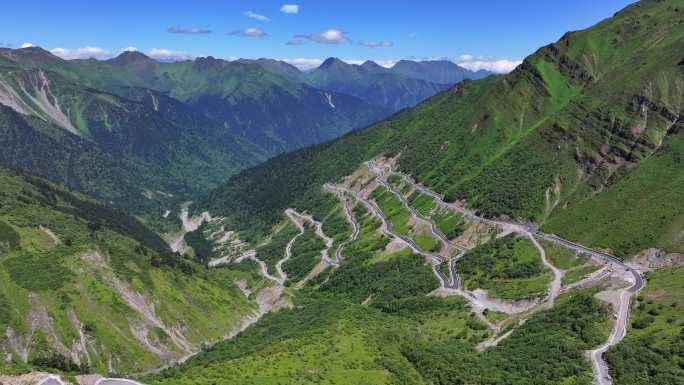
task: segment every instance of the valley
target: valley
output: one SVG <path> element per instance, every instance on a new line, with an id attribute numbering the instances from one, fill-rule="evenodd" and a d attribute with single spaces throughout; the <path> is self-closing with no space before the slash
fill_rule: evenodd
<path id="1" fill-rule="evenodd" d="M 481 69 L 509 65 L 506 61 L 465 53 L 454 59 L 393 60 L 311 59 L 249 59 L 184 56 L 179 60 L 153 59 L 159 50 L 138 51 L 135 47 L 89 59 L 63 57 L 66 49 L 0 48 L 0 144 L 7 149 L 0 157 L 0 385 L 274 385 L 279 384 L 386 385 L 684 385 L 684 173 L 680 172 L 684 151 L 684 3 L 680 0 L 642 0 L 586 28 L 568 32 L 497 74 Z M 385 40 L 364 40 L 344 30 L 330 29 L 319 33 L 291 35 L 280 50 L 390 52 L 404 47 Z M 285 24 L 297 22 L 316 6 L 286 4 L 275 18 L 248 10 L 239 15 L 269 29 L 252 27 L 222 34 L 229 42 L 273 46 Z M 174 26 L 165 31 L 178 42 L 216 39 L 209 28 Z M 426 37 L 411 33 L 412 45 L 422 45 Z M 576 3 L 577 13 L 591 12 Z"/>

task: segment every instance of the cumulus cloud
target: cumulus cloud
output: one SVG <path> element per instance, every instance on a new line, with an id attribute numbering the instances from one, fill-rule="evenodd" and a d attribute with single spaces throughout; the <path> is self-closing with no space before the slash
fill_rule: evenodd
<path id="1" fill-rule="evenodd" d="M 346 33 L 340 30 L 336 29 L 329 29 L 319 33 L 315 33 L 307 35 L 297 35 L 291 40 L 300 40 L 305 39 L 313 41 L 318 43 L 325 44 L 340 44 L 352 42 Z"/>
<path id="2" fill-rule="evenodd" d="M 240 29 L 242 30 L 237 30 L 227 33 L 227 35 L 236 36 L 259 38 L 268 36 L 268 34 L 262 30 L 258 28 L 254 27 L 249 27 L 251 28 Z"/>
<path id="3" fill-rule="evenodd" d="M 51 53 L 64 59 L 70 60 L 73 59 L 88 59 L 92 58 L 101 59 L 112 57 L 112 53 L 109 51 L 99 47 L 86 46 L 84 47 L 74 49 L 58 47 L 50 50 Z"/>
<path id="4" fill-rule="evenodd" d="M 200 28 L 192 27 L 185 28 L 177 26 L 172 26 L 167 29 L 167 32 L 177 34 L 209 34 L 213 32 L 210 30 Z"/>
<path id="5" fill-rule="evenodd" d="M 486 57 L 478 57 L 468 54 L 464 54 L 456 58 L 455 62 L 460 66 L 473 71 L 482 70 L 486 70 L 495 73 L 503 74 L 510 72 L 523 62 L 520 60 L 498 59 Z"/>
<path id="6" fill-rule="evenodd" d="M 195 56 L 189 53 L 182 51 L 177 51 L 166 49 L 154 48 L 144 53 L 148 56 L 154 59 L 161 61 L 168 61 L 170 62 L 175 61 L 192 60 Z"/>
<path id="7" fill-rule="evenodd" d="M 31 43 L 27 42 L 21 45 L 21 48 L 28 48 L 33 47 L 35 46 Z"/>
<path id="8" fill-rule="evenodd" d="M 254 19 L 260 21 L 268 22 L 272 20 L 271 19 L 264 15 L 256 13 L 252 11 L 248 11 L 244 12 L 244 14 L 246 17 Z"/>
<path id="9" fill-rule="evenodd" d="M 360 40 L 359 45 L 369 48 L 386 48 L 393 47 L 394 43 L 389 41 L 369 40 L 366 41 L 361 41 Z"/>
<path id="10" fill-rule="evenodd" d="M 299 10 L 299 5 L 295 4 L 285 4 L 280 9 L 282 13 L 289 14 L 298 14 Z"/>
<path id="11" fill-rule="evenodd" d="M 321 65 L 324 59 L 314 58 L 292 58 L 290 59 L 280 59 L 283 61 L 290 64 L 295 66 L 304 71 L 312 69 L 317 67 Z"/>

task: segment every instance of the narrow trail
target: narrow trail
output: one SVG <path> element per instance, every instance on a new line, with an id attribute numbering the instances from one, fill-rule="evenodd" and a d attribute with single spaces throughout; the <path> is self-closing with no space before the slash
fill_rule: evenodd
<path id="1" fill-rule="evenodd" d="M 300 218 L 302 221 L 302 226 L 304 221 L 307 221 L 312 224 L 315 230 L 315 234 L 322 239 L 326 246 L 326 248 L 322 250 L 321 254 L 323 261 L 332 266 L 339 267 L 339 264 L 332 260 L 329 255 L 329 251 L 332 247 L 334 243 L 334 240 L 326 235 L 323 230 L 323 226 L 322 222 L 316 220 L 309 214 L 299 213 L 293 209 L 290 208 L 286 210 L 286 213 L 290 219 L 296 222 L 294 218 L 295 216 Z"/>
<path id="2" fill-rule="evenodd" d="M 339 200 L 343 202 L 344 211 L 347 221 L 351 224 L 353 229 L 352 233 L 348 239 L 338 245 L 335 254 L 335 261 L 338 265 L 341 264 L 343 258 L 342 253 L 343 249 L 349 244 L 357 240 L 360 233 L 360 226 L 354 215 L 349 199 L 346 198 L 344 194 L 339 193 L 335 195 L 337 195 Z"/>
<path id="3" fill-rule="evenodd" d="M 268 268 L 264 261 L 258 258 L 254 252 L 250 252 L 252 253 L 247 253 L 235 260 L 235 263 L 239 263 L 245 260 L 251 260 L 255 262 L 259 265 L 261 275 L 265 278 L 274 282 L 278 284 L 282 284 L 280 278 L 276 277 L 272 275 L 268 272 Z"/>
<path id="4" fill-rule="evenodd" d="M 538 250 L 543 264 L 553 272 L 554 278 L 549 287 L 548 298 L 544 306 L 545 309 L 550 309 L 554 307 L 556 298 L 560 295 L 562 286 L 562 279 L 564 275 L 564 271 L 558 268 L 551 263 L 548 258 L 545 250 L 532 234 L 528 233 L 527 235 L 530 240 Z"/>
<path id="5" fill-rule="evenodd" d="M 617 317 L 610 335 L 605 343 L 595 349 L 588 352 L 591 361 L 594 374 L 594 385 L 612 385 L 613 383 L 609 368 L 604 355 L 611 347 L 618 344 L 626 335 L 629 322 L 631 298 L 635 294 L 643 287 L 642 281 L 635 280 L 632 285 L 616 292 L 618 295 L 617 307 L 616 311 Z"/>
<path id="6" fill-rule="evenodd" d="M 292 249 L 294 244 L 299 237 L 305 233 L 304 224 L 295 217 L 300 216 L 292 209 L 287 209 L 285 212 L 288 217 L 295 226 L 299 229 L 299 233 L 294 236 L 286 245 L 285 254 L 284 258 L 278 261 L 276 265 L 276 269 L 280 278 L 276 278 L 277 282 L 283 286 L 287 279 L 287 274 L 282 267 L 285 262 L 291 258 L 292 254 Z"/>
<path id="7" fill-rule="evenodd" d="M 564 275 L 564 271 L 556 267 L 549 261 L 545 250 L 534 237 L 531 233 L 527 233 L 526 235 L 538 250 L 543 264 L 553 272 L 554 278 L 550 284 L 546 301 L 529 309 L 521 319 L 518 325 L 501 334 L 497 333 L 490 338 L 477 345 L 476 349 L 480 351 L 496 346 L 511 335 L 519 326 L 522 326 L 527 319 L 539 311 L 552 309 L 555 305 L 555 301 L 561 293 L 562 285 L 562 279 Z M 503 323 L 508 321 L 508 319 L 501 322 Z"/>

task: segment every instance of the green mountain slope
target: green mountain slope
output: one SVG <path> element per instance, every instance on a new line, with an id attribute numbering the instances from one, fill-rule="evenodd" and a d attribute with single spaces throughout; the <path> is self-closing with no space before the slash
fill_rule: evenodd
<path id="1" fill-rule="evenodd" d="M 443 60 L 417 61 L 401 60 L 391 67 L 391 71 L 411 78 L 423 80 L 439 84 L 454 84 L 466 79 L 476 80 L 492 74 L 484 70 L 475 71 L 471 71 L 459 66 L 451 61 Z"/>
<path id="2" fill-rule="evenodd" d="M 325 93 L 306 84 L 299 70 L 282 62 L 264 59 L 255 61 L 245 60 L 229 61 L 207 57 L 184 62 L 164 63 L 155 61 L 138 52 L 125 52 L 117 57 L 106 61 L 75 61 L 73 70 L 80 78 L 97 87 L 119 94 L 129 86 L 142 87 L 161 92 L 189 106 L 215 123 L 227 138 L 242 138 L 264 148 L 269 155 L 331 139 L 354 128 L 361 127 L 388 114 L 384 109 L 372 106 L 356 98 L 336 93 Z"/>
<path id="3" fill-rule="evenodd" d="M 591 223 L 609 223 L 623 216 L 635 216 L 636 210 L 654 212 L 661 203 L 658 199 L 646 201 L 645 208 L 633 203 L 634 194 L 610 192 L 628 188 L 640 191 L 658 191 L 663 187 L 656 178 L 625 177 L 665 158 L 678 157 L 677 132 L 681 124 L 683 74 L 680 55 L 684 30 L 680 21 L 683 16 L 676 2 L 645 2 L 633 5 L 588 30 L 569 33 L 556 43 L 540 49 L 509 75 L 467 82 L 371 127 L 326 144 L 279 157 L 236 176 L 206 200 L 205 206 L 234 220 L 235 228 L 248 228 L 253 232 L 265 234 L 285 207 L 314 210 L 321 200 L 320 186 L 350 173 L 362 162 L 379 154 L 399 155 L 399 168 L 452 200 L 464 200 L 472 207 L 488 215 L 504 215 L 543 222 L 548 219 L 550 230 L 593 245 L 599 243 L 593 234 L 601 229 Z M 629 245 L 638 228 L 627 224 L 610 238 L 601 238 L 600 244 L 620 253 L 632 253 L 637 250 Z M 668 234 L 678 226 L 681 210 L 675 208 L 655 224 L 650 234 Z M 659 247 L 677 251 L 678 236 L 662 235 L 640 241 L 639 247 Z M 620 198 L 618 202 L 601 210 L 586 210 L 587 204 L 605 195 Z M 560 225 L 564 216 L 581 216 L 588 225 L 584 231 Z M 667 199 L 680 199 L 682 190 L 674 187 L 674 181 L 668 181 Z"/>
<path id="4" fill-rule="evenodd" d="M 368 62 L 363 65 L 348 64 L 337 58 L 329 58 L 318 67 L 310 72 L 307 77 L 309 82 L 319 88 L 352 95 L 374 105 L 381 106 L 392 111 L 397 111 L 403 108 L 410 107 L 446 88 L 447 86 L 405 76 L 379 66 L 374 66 Z"/>
<path id="5" fill-rule="evenodd" d="M 234 279 L 254 284 L 250 273 L 226 270 L 209 270 L 170 252 L 162 239 L 132 217 L 78 194 L 73 194 L 49 182 L 2 168 L 0 172 L 0 305 L 0 351 L 3 357 L 0 370 L 18 369 L 59 370 L 70 372 L 90 372 L 139 371 L 161 366 L 197 350 L 206 342 L 220 340 L 226 334 L 238 328 L 243 315 L 251 314 L 256 306 L 234 285 Z"/>
<path id="6" fill-rule="evenodd" d="M 156 215 L 159 205 L 167 207 L 205 192 L 235 172 L 280 152 L 328 140 L 385 116 L 386 112 L 350 96 L 317 90 L 305 84 L 297 83 L 265 70 L 259 65 L 204 58 L 180 63 L 161 63 L 135 52 L 127 52 L 109 61 L 85 60 L 65 61 L 39 48 L 1 49 L 0 91 L 3 125 L 2 145 L 9 149 L 1 157 L 4 165 L 18 167 L 146 215 Z M 46 162 L 45 154 L 51 154 L 50 162 Z"/>
<path id="7" fill-rule="evenodd" d="M 0 138 L 6 151 L 0 156 L 4 165 L 18 167 L 96 196 L 117 205 L 133 209 L 137 212 L 157 204 L 145 198 L 146 191 L 158 191 L 187 197 L 198 194 L 233 172 L 265 157 L 265 151 L 247 141 L 240 141 L 223 135 L 214 123 L 200 114 L 165 96 L 148 91 L 147 100 L 130 89 L 126 89 L 127 98 L 101 91 L 70 81 L 58 73 L 34 68 L 26 69 L 15 65 L 4 67 L 0 73 L 1 126 L 3 134 Z"/>
<path id="8" fill-rule="evenodd" d="M 251 384 L 295 383 L 310 384 L 588 384 L 594 382 L 593 363 L 602 362 L 601 354 L 587 358 L 625 323 L 628 337 L 609 351 L 607 368 L 615 383 L 679 383 L 681 326 L 677 322 L 677 268 L 647 274 L 646 289 L 639 294 L 641 276 L 594 252 L 579 256 L 577 247 L 540 241 L 534 226 L 592 246 L 600 246 L 625 259 L 649 247 L 669 252 L 681 250 L 682 224 L 680 169 L 684 72 L 680 66 L 684 32 L 684 8 L 681 1 L 645 1 L 629 7 L 589 29 L 571 33 L 527 58 L 512 74 L 465 82 L 368 128 L 324 144 L 281 155 L 236 175 L 196 207 L 224 217 L 220 225 L 254 247 L 254 258 L 264 257 L 273 274 L 273 254 L 283 265 L 321 250 L 320 260 L 300 262 L 306 272 L 272 279 L 287 286 L 295 307 L 271 314 L 236 339 L 219 344 L 181 365 L 140 380 L 153 384 L 212 384 L 224 381 Z M 333 239 L 332 245 L 314 245 L 310 231 L 298 237 L 289 226 L 292 210 L 305 213 L 322 222 L 320 240 Z M 633 295 L 639 303 L 630 322 L 629 302 Z M 239 264 L 242 257 L 236 252 L 223 260 Z"/>

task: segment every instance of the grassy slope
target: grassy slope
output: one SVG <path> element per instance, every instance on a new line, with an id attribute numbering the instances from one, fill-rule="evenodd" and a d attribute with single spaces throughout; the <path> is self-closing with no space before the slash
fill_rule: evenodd
<path id="1" fill-rule="evenodd" d="M 189 341 L 196 344 L 218 339 L 234 326 L 239 316 L 254 307 L 231 282 L 239 278 L 254 283 L 250 273 L 223 269 L 211 271 L 166 252 L 166 246 L 160 238 L 130 217 L 36 178 L 27 177 L 2 169 L 0 175 L 0 245 L 0 300 L 3 304 L 0 314 L 0 328 L 4 332 L 0 344 L 0 351 L 14 352 L 4 334 L 8 327 L 22 335 L 31 335 L 32 328 L 29 314 L 45 307 L 57 338 L 70 349 L 77 338 L 79 331 L 68 315 L 73 314 L 85 325 L 83 331 L 96 342 L 88 348 L 92 363 L 88 366 L 83 355 L 80 370 L 94 370 L 106 374 L 109 359 L 116 370 L 142 370 L 160 365 L 164 362 L 145 348 L 131 333 L 129 323 L 140 316 L 128 306 L 111 281 L 112 276 L 154 301 L 156 313 L 168 325 L 187 325 L 186 335 Z M 42 327 L 27 340 L 36 346 L 29 353 L 29 364 L 44 369 L 75 370 L 70 359 L 61 358 L 49 333 Z M 149 338 L 155 344 L 166 347 L 177 355 L 178 350 L 162 330 L 151 328 Z M 95 251 L 105 256 L 102 262 L 86 257 Z M 57 243 L 40 226 L 49 229 L 59 238 Z M 22 365 L 15 353 L 15 364 Z"/>
<path id="2" fill-rule="evenodd" d="M 488 336 L 485 326 L 470 314 L 466 303 L 460 298 L 438 298 L 426 295 L 439 285 L 423 258 L 406 249 L 390 253 L 384 250 L 389 240 L 377 230 L 381 223 L 362 206 L 358 205 L 352 210 L 362 226 L 360 238 L 345 248 L 343 264 L 323 282 L 300 289 L 294 297 L 295 308 L 267 315 L 263 320 L 232 341 L 221 343 L 181 365 L 140 380 L 153 385 L 174 384 L 211 384 L 227 382 L 250 384 L 452 384 L 456 383 L 521 385 L 530 383 L 583 384 L 590 382 L 591 369 L 582 352 L 605 338 L 605 314 L 589 292 L 562 296 L 553 310 L 540 313 L 522 327 L 500 347 L 480 354 L 473 347 Z"/>
<path id="3" fill-rule="evenodd" d="M 227 216 L 250 240 L 265 235 L 286 207 L 314 210 L 321 200 L 321 184 L 349 174 L 362 162 L 378 154 L 401 154 L 399 167 L 430 187 L 446 194 L 448 199 L 466 199 L 470 205 L 487 214 L 500 214 L 543 220 L 551 215 L 550 226 L 563 235 L 576 235 L 560 218 L 581 211 L 593 216 L 602 212 L 582 210 L 584 202 L 594 199 L 593 188 L 607 193 L 627 175 L 652 160 L 661 140 L 676 141 L 664 131 L 682 107 L 681 86 L 684 82 L 678 63 L 684 25 L 679 23 L 683 13 L 675 10 L 678 1 L 661 2 L 649 1 L 628 8 L 587 30 L 567 34 L 558 42 L 539 50 L 509 75 L 465 83 L 367 129 L 355 132 L 333 142 L 278 157 L 234 177 L 223 187 L 213 192 L 202 205 Z M 632 226 L 615 236 L 615 252 L 630 253 L 635 249 L 626 243 L 636 230 Z M 556 184 L 560 188 L 558 209 L 550 214 L 544 193 Z M 653 233 L 666 233 L 677 226 L 677 218 L 668 217 L 654 222 Z M 588 229 L 580 235 L 583 241 L 600 236 Z M 676 247 L 670 237 L 657 245 L 671 250 Z M 604 213 L 610 221 L 620 217 L 621 213 L 606 209 Z M 667 193 L 678 198 L 681 190 L 669 183 Z M 642 190 L 649 191 L 660 189 L 659 185 L 650 182 Z M 649 111 L 648 123 L 642 127 L 644 108 Z M 639 245 L 656 246 L 651 238 Z M 659 198 L 651 207 L 662 204 Z M 622 199 L 622 207 L 631 206 Z"/>
<path id="4" fill-rule="evenodd" d="M 573 239 L 580 239 L 591 245 L 613 249 L 623 255 L 633 254 L 648 247 L 657 247 L 679 252 L 684 251 L 684 242 L 681 232 L 684 221 L 684 208 L 680 203 L 684 197 L 684 174 L 680 173 L 684 156 L 684 133 L 678 133 L 670 136 L 662 149 L 632 173 L 591 200 L 585 201 L 560 212 L 545 225 L 544 229 L 550 232 L 561 233 Z"/>
<path id="5" fill-rule="evenodd" d="M 667 268 L 649 275 L 648 284 L 638 297 L 636 308 L 633 312 L 631 328 L 627 337 L 617 346 L 611 349 L 608 354 L 608 361 L 614 373 L 616 384 L 625 385 L 644 385 L 649 384 L 678 385 L 684 383 L 684 326 L 681 315 L 684 311 L 684 289 L 682 285 L 684 278 L 684 267 Z"/>
<path id="6" fill-rule="evenodd" d="M 466 287 L 487 289 L 493 297 L 511 299 L 517 299 L 544 296 L 551 278 L 545 271 L 540 259 L 539 252 L 529 240 L 512 236 L 508 236 L 481 245 L 465 254 L 457 263 L 457 268 L 461 273 Z"/>

